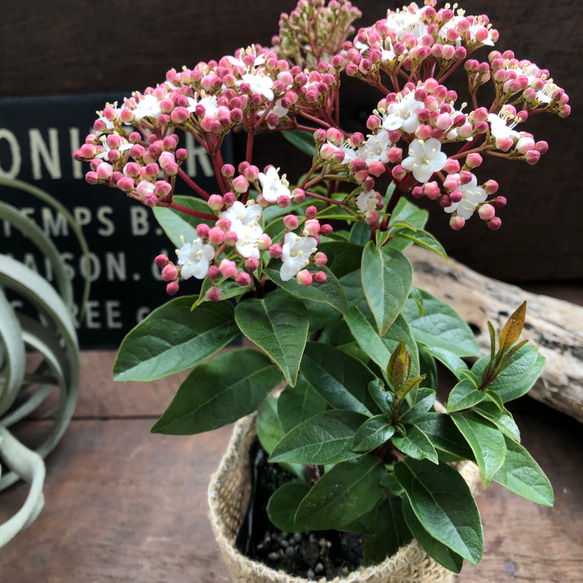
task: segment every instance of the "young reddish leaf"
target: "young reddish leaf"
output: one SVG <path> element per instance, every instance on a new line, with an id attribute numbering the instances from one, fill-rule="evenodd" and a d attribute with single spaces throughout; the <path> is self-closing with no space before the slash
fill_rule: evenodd
<path id="1" fill-rule="evenodd" d="M 505 353 L 518 339 L 522 331 L 524 323 L 526 311 L 526 300 L 509 318 L 502 330 L 499 337 L 500 345 L 500 354 Z"/>
<path id="2" fill-rule="evenodd" d="M 405 383 L 409 376 L 411 365 L 411 358 L 406 349 L 405 343 L 401 340 L 392 354 L 387 367 L 387 378 L 397 392 Z"/>

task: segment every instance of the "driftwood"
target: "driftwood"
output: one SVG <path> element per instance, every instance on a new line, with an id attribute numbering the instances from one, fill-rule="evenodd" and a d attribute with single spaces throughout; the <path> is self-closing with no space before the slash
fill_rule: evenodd
<path id="1" fill-rule="evenodd" d="M 583 422 L 583 308 L 568 302 L 524 291 L 518 287 L 483 276 L 452 259 L 448 264 L 436 255 L 419 247 L 408 249 L 408 255 L 414 266 L 414 284 L 452 305 L 474 330 L 481 348 L 486 351 L 490 345 L 487 324 L 488 319 L 494 324 L 495 329 L 500 330 L 507 318 L 523 301 L 527 300 L 527 315 L 522 337 L 529 339 L 546 359 L 546 365 L 543 374 L 528 395 Z"/>

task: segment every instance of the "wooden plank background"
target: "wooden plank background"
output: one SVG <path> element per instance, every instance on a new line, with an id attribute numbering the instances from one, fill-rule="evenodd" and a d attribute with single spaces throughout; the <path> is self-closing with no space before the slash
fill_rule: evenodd
<path id="1" fill-rule="evenodd" d="M 7 96 L 141 90 L 162 80 L 167 69 L 219 57 L 254 42 L 269 46 L 271 37 L 276 32 L 279 12 L 292 10 L 296 1 L 226 0 L 200 2 L 114 0 L 105 4 L 81 0 L 72 5 L 68 0 L 6 2 L 2 9 L 0 44 L 0 95 Z M 501 184 L 500 194 L 507 196 L 511 204 L 501 212 L 503 229 L 493 234 L 476 218 L 460 233 L 450 231 L 445 214 L 433 202 L 430 227 L 453 256 L 484 274 L 511 282 L 583 279 L 582 240 L 579 221 L 583 213 L 583 198 L 580 194 L 583 70 L 580 63 L 583 50 L 583 3 L 564 0 L 523 2 L 500 0 L 468 0 L 461 5 L 471 14 L 487 13 L 502 36 L 496 48 L 514 50 L 518 58 L 526 58 L 550 70 L 556 82 L 570 94 L 573 114 L 567 121 L 548 116 L 537 116 L 524 128 L 550 143 L 550 150 L 535 167 L 489 159 L 478 173 L 481 180 L 494 176 Z M 379 96 L 357 84 L 346 83 L 344 115 L 352 129 L 362 129 Z M 293 177 L 299 173 L 298 156 L 281 140 L 258 139 L 257 163 L 279 165 Z M 365 16 L 357 25 L 367 26 L 385 15 L 387 4 L 373 0 L 357 2 Z M 488 49 L 482 49 L 479 57 L 486 60 Z M 93 113 L 88 111 L 88 125 L 93 122 Z M 394 9 L 400 2 L 389 5 Z"/>

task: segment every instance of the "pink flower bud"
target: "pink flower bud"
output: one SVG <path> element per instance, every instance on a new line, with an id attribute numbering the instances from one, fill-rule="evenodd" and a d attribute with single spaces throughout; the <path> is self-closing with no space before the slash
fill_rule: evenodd
<path id="1" fill-rule="evenodd" d="M 277 244 L 275 244 L 269 247 L 269 256 L 273 258 L 278 259 L 281 257 L 282 253 L 282 249 L 281 245 Z"/>
<path id="2" fill-rule="evenodd" d="M 400 164 L 395 166 L 392 170 L 392 175 L 395 180 L 401 180 L 407 175 L 407 171 Z"/>
<path id="3" fill-rule="evenodd" d="M 228 246 L 233 246 L 237 243 L 239 239 L 238 236 L 235 231 L 230 230 L 225 232 L 223 242 Z"/>
<path id="4" fill-rule="evenodd" d="M 321 284 L 325 283 L 327 280 L 327 275 L 324 271 L 319 271 L 314 274 L 313 278 L 316 283 Z"/>
<path id="5" fill-rule="evenodd" d="M 173 281 L 169 283 L 168 283 L 166 287 L 166 291 L 168 295 L 175 295 L 179 290 L 179 285 L 177 281 Z"/>
<path id="6" fill-rule="evenodd" d="M 257 242 L 257 246 L 259 250 L 264 251 L 262 250 L 266 250 L 271 247 L 272 242 L 271 238 L 265 233 L 264 233 L 258 237 Z"/>
<path id="7" fill-rule="evenodd" d="M 440 189 L 438 184 L 435 180 L 431 182 L 427 182 L 423 187 L 422 193 L 430 199 L 432 200 L 436 200 L 440 193 Z"/>
<path id="8" fill-rule="evenodd" d="M 485 220 L 483 221 L 488 221 L 492 220 L 495 216 L 496 210 L 495 212 L 495 207 L 490 204 L 484 204 L 479 207 L 478 212 L 480 219 Z"/>
<path id="9" fill-rule="evenodd" d="M 496 193 L 498 191 L 499 187 L 497 181 L 493 180 L 488 180 L 483 186 L 485 190 L 488 195 L 492 195 Z"/>
<path id="10" fill-rule="evenodd" d="M 364 218 L 366 223 L 372 228 L 374 229 L 378 229 L 380 225 L 379 221 L 380 217 L 379 213 L 376 211 L 366 211 L 364 214 Z"/>
<path id="11" fill-rule="evenodd" d="M 448 206 L 452 204 L 460 202 L 463 198 L 463 193 L 458 190 L 454 190 L 454 191 L 448 194 L 449 200 L 449 204 L 444 205 L 444 206 Z M 442 203 L 446 201 L 441 201 Z"/>
<path id="12" fill-rule="evenodd" d="M 294 215 L 286 215 L 283 220 L 285 227 L 289 230 L 293 230 L 297 228 L 298 226 L 298 218 Z"/>
<path id="13" fill-rule="evenodd" d="M 525 154 L 525 158 L 526 162 L 530 165 L 534 165 L 535 164 L 540 160 L 540 156 L 541 156 L 540 152 L 536 150 L 530 150 Z"/>
<path id="14" fill-rule="evenodd" d="M 258 167 L 253 165 L 250 165 L 244 169 L 243 174 L 246 179 L 250 182 L 257 182 L 259 173 L 259 169 Z"/>
<path id="15" fill-rule="evenodd" d="M 249 258 L 245 263 L 245 269 L 250 272 L 253 272 L 258 268 L 259 262 L 256 258 Z"/>
<path id="16" fill-rule="evenodd" d="M 396 164 L 401 163 L 402 159 L 403 152 L 401 148 L 395 147 L 394 146 L 389 149 L 387 155 L 390 163 Z"/>
<path id="17" fill-rule="evenodd" d="M 161 274 L 163 281 L 167 282 L 176 280 L 178 276 L 178 271 L 175 266 L 171 264 L 167 264 L 162 270 Z"/>
<path id="18" fill-rule="evenodd" d="M 444 171 L 449 174 L 459 173 L 460 169 L 460 165 L 458 160 L 450 158 L 448 158 L 444 167 Z"/>
<path id="19" fill-rule="evenodd" d="M 222 196 L 215 194 L 212 195 L 211 194 L 207 203 L 210 209 L 214 211 L 220 211 L 223 205 L 223 200 Z"/>
<path id="20" fill-rule="evenodd" d="M 287 195 L 280 195 L 277 199 L 277 205 L 281 208 L 285 208 L 289 206 L 291 202 L 291 198 Z"/>
<path id="21" fill-rule="evenodd" d="M 229 164 L 224 164 L 221 169 L 221 173 L 225 178 L 229 178 L 233 177 L 235 173 L 235 169 L 233 165 Z"/>
<path id="22" fill-rule="evenodd" d="M 303 231 L 309 236 L 313 236 L 317 235 L 320 231 L 320 222 L 316 219 L 310 219 L 305 222 Z"/>
<path id="23" fill-rule="evenodd" d="M 235 195 L 231 192 L 228 192 L 224 194 L 223 199 L 223 203 L 226 208 L 230 208 L 236 201 L 236 199 Z"/>
<path id="24" fill-rule="evenodd" d="M 100 180 L 108 180 L 111 176 L 113 172 L 113 167 L 110 163 L 102 162 L 97 168 L 97 174 Z"/>
<path id="25" fill-rule="evenodd" d="M 219 268 L 215 265 L 210 265 L 208 271 L 207 275 L 211 281 L 215 280 L 219 277 L 220 273 Z"/>
<path id="26" fill-rule="evenodd" d="M 498 196 L 490 201 L 491 205 L 492 203 L 495 208 L 502 208 L 506 206 L 507 205 L 507 201 L 506 197 L 502 196 Z"/>
<path id="27" fill-rule="evenodd" d="M 417 128 L 415 132 L 415 136 L 420 139 L 425 140 L 429 139 L 431 137 L 432 133 L 432 128 L 428 125 L 420 124 Z"/>
<path id="28" fill-rule="evenodd" d="M 502 221 L 499 217 L 495 217 L 486 223 L 489 229 L 494 230 L 498 230 L 501 226 Z"/>
<path id="29" fill-rule="evenodd" d="M 221 297 L 221 291 L 218 287 L 213 287 L 207 291 L 205 295 L 209 301 L 220 301 Z"/>
<path id="30" fill-rule="evenodd" d="M 469 154 L 466 158 L 466 166 L 469 168 L 473 168 L 471 169 L 478 167 L 482 164 L 483 160 L 481 155 L 477 153 L 471 153 L 473 154 Z"/>
<path id="31" fill-rule="evenodd" d="M 203 223 L 197 225 L 196 230 L 197 236 L 202 239 L 207 240 L 209 236 L 210 228 L 209 226 Z"/>
<path id="32" fill-rule="evenodd" d="M 296 276 L 296 279 L 299 284 L 306 287 L 311 285 L 313 280 L 313 278 L 309 271 L 305 270 L 300 270 Z"/>
<path id="33" fill-rule="evenodd" d="M 224 258 L 219 266 L 219 270 L 223 277 L 228 278 L 237 275 L 237 267 L 235 262 Z"/>
<path id="34" fill-rule="evenodd" d="M 223 231 L 220 227 L 216 226 L 210 229 L 208 233 L 209 242 L 213 245 L 220 245 L 224 240 L 225 235 Z"/>
<path id="35" fill-rule="evenodd" d="M 299 188 L 295 188 L 291 193 L 293 202 L 298 203 L 302 203 L 305 198 L 305 191 Z"/>
<path id="36" fill-rule="evenodd" d="M 535 149 L 536 145 L 534 139 L 527 137 L 521 137 L 518 141 L 515 147 L 516 151 L 524 155 L 528 152 Z M 540 152 L 539 153 L 540 156 Z"/>
<path id="37" fill-rule="evenodd" d="M 324 266 L 327 262 L 328 260 L 326 254 L 322 252 L 317 252 L 313 257 L 313 261 L 316 266 L 320 267 Z"/>
<path id="38" fill-rule="evenodd" d="M 411 194 L 414 198 L 418 199 L 422 198 L 424 194 L 424 190 L 423 187 L 419 186 L 415 186 L 412 190 Z"/>
<path id="39" fill-rule="evenodd" d="M 235 279 L 236 283 L 244 287 L 249 286 L 250 282 L 250 275 L 247 273 L 241 272 L 239 273 L 238 273 Z"/>
<path id="40" fill-rule="evenodd" d="M 236 177 L 233 181 L 233 187 L 236 193 L 246 193 L 249 188 L 249 183 L 245 177 L 240 175 Z"/>
<path id="41" fill-rule="evenodd" d="M 152 208 L 156 206 L 158 202 L 158 197 L 152 192 L 150 193 L 146 193 L 143 200 L 144 204 Z"/>
<path id="42" fill-rule="evenodd" d="M 88 184 L 97 184 L 99 181 L 99 177 L 96 172 L 92 171 L 86 173 L 85 178 L 85 179 Z"/>
<path id="43" fill-rule="evenodd" d="M 535 149 L 541 153 L 541 155 L 545 154 L 548 150 L 549 147 L 547 142 L 542 140 L 535 143 Z"/>
<path id="44" fill-rule="evenodd" d="M 369 163 L 369 171 L 373 176 L 378 177 L 385 173 L 385 167 L 383 163 L 379 161 L 375 160 L 374 160 Z"/>
<path id="45" fill-rule="evenodd" d="M 168 257 L 163 254 L 161 254 L 156 257 L 154 261 L 157 267 L 162 268 L 166 267 L 168 265 L 169 261 Z"/>
<path id="46" fill-rule="evenodd" d="M 455 214 L 451 216 L 449 223 L 450 227 L 454 230 L 457 231 L 463 228 L 466 222 L 464 218 L 458 215 Z"/>
<path id="47" fill-rule="evenodd" d="M 225 217 L 221 217 L 223 218 L 219 218 L 215 224 L 216 227 L 220 228 L 223 232 L 228 232 L 231 228 L 231 220 Z"/>
<path id="48" fill-rule="evenodd" d="M 118 188 L 124 192 L 129 192 L 133 189 L 135 184 L 133 178 L 127 177 L 122 177 L 122 178 L 118 180 L 117 185 Z"/>
<path id="49" fill-rule="evenodd" d="M 172 191 L 172 187 L 171 184 L 163 180 L 159 180 L 154 184 L 156 194 L 160 197 L 164 197 L 168 195 Z"/>
<path id="50" fill-rule="evenodd" d="M 160 171 L 158 164 L 154 163 L 148 163 L 145 167 L 145 172 L 148 177 L 153 178 L 157 177 Z"/>
<path id="51" fill-rule="evenodd" d="M 309 206 L 306 210 L 306 218 L 308 219 L 312 219 L 316 216 L 318 211 L 316 207 L 312 205 L 313 206 Z"/>

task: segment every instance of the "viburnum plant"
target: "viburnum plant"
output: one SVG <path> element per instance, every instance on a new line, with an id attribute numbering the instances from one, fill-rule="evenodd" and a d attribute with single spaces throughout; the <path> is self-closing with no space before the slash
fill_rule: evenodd
<path id="1" fill-rule="evenodd" d="M 450 463 L 470 459 L 479 466 L 484 487 L 494 480 L 518 494 L 547 506 L 553 503 L 552 487 L 540 468 L 520 444 L 520 434 L 505 403 L 526 394 L 545 364 L 534 346 L 519 341 L 526 307 L 520 306 L 498 335 L 491 329 L 491 353 L 482 357 L 470 328 L 451 307 L 412 284 L 412 266 L 403 251 L 415 243 L 446 257 L 442 246 L 424 228 L 428 213 L 414 206 L 405 196 L 434 199 L 457 231 L 475 214 L 493 231 L 502 225 L 496 211 L 506 205 L 506 198 L 497 194 L 498 185 L 481 167 L 487 156 L 536 163 L 549 146 L 521 129 L 531 116 L 544 112 L 569 116 L 568 97 L 544 69 L 509 52 L 490 51 L 486 61 L 469 58 L 478 48 L 494 46 L 499 36 L 485 15 L 472 16 L 448 5 L 437 10 L 435 0 L 406 6 L 354 34 L 352 23 L 361 13 L 346 0 L 301 0 L 293 12 L 280 16 L 280 32 L 269 49 L 255 44 L 217 60 L 169 71 L 164 82 L 103 109 L 75 159 L 90 162 L 87 182 L 114 187 L 150 208 L 176 248 L 176 259 L 162 255 L 155 258 L 170 295 L 190 289 L 192 277 L 203 281 L 200 293 L 175 297 L 149 315 L 123 340 L 114 369 L 115 379 L 149 381 L 192 368 L 153 432 L 189 435 L 221 427 L 259 409 L 258 433 L 273 462 L 303 464 L 296 481 L 279 488 L 269 502 L 270 519 L 284 531 L 335 529 L 366 532 L 365 559 L 377 562 L 413 536 L 441 565 L 458 572 L 464 558 L 476 565 L 483 553 L 482 529 L 477 506 L 466 483 Z M 281 132 L 307 154 L 305 174 L 292 186 L 282 169 L 254 165 L 254 135 Z M 345 75 L 379 89 L 380 97 L 361 132 L 347 133 L 340 125 L 340 88 Z M 181 169 L 188 153 L 179 143 L 186 132 L 208 152 L 216 173 L 218 192 L 206 192 Z M 236 165 L 224 162 L 220 145 L 233 130 L 247 132 L 245 160 Z M 443 411 L 436 411 L 436 360 L 457 377 Z M 468 77 L 466 103 L 444 84 L 454 72 Z M 258 347 L 235 349 L 213 356 L 241 333 Z M 176 192 L 178 176 L 194 191 L 190 197 Z M 267 396 L 284 381 L 279 398 Z"/>

